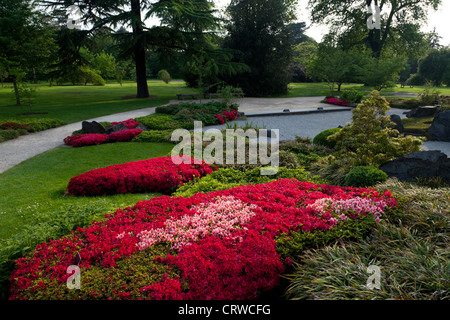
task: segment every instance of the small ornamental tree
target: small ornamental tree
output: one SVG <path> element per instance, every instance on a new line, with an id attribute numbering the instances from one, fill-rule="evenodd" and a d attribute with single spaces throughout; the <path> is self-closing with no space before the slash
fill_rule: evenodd
<path id="1" fill-rule="evenodd" d="M 367 166 L 371 165 L 378 167 L 389 161 L 403 156 L 413 152 L 419 151 L 419 147 L 422 143 L 422 139 L 410 136 L 399 135 L 399 132 L 393 128 L 395 124 L 391 121 L 389 116 L 386 116 L 386 112 L 390 109 L 389 104 L 385 98 L 379 96 L 379 91 L 373 91 L 370 96 L 353 110 L 353 122 L 331 136 L 327 138 L 332 141 L 336 141 L 337 158 L 346 158 L 354 166 Z"/>

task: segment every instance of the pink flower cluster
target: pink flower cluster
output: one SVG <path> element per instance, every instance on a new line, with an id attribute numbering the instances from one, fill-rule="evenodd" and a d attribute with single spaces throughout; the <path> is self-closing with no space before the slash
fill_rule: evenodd
<path id="1" fill-rule="evenodd" d="M 138 236 L 141 240 L 137 245 L 141 251 L 159 242 L 168 242 L 172 243 L 172 248 L 178 250 L 209 235 L 213 235 L 222 238 L 229 236 L 239 227 L 241 227 L 250 220 L 254 213 L 252 209 L 256 208 L 256 205 L 249 205 L 231 196 L 226 197 L 219 197 L 213 202 L 198 205 L 192 208 L 195 212 L 193 216 L 188 215 L 176 220 L 168 219 L 164 224 L 163 228 L 152 229 L 141 232 Z"/>
<path id="2" fill-rule="evenodd" d="M 198 165 L 182 163 L 179 165 L 175 165 L 171 156 L 133 162 L 96 169 L 71 178 L 68 185 L 67 194 L 78 196 L 94 196 L 118 194 L 133 193 L 158 192 L 167 194 L 171 192 L 180 185 L 196 177 L 200 177 L 208 174 L 212 172 L 212 168 L 204 162 Z M 192 161 L 186 163 L 194 163 L 194 159 L 188 156 L 181 156 L 182 160 Z"/>
<path id="3" fill-rule="evenodd" d="M 379 222 L 384 211 L 388 204 L 385 200 L 377 198 L 370 198 L 354 197 L 356 198 L 344 199 L 321 198 L 306 207 L 311 208 L 323 216 L 329 218 L 334 223 L 347 219 L 348 215 L 354 218 L 360 215 L 372 214 L 376 217 L 376 221 Z"/>
<path id="4" fill-rule="evenodd" d="M 224 124 L 226 119 L 230 121 L 231 121 L 237 118 L 238 114 L 237 110 L 234 109 L 224 110 L 221 114 L 216 114 L 215 116 L 218 120 L 220 124 Z"/>
<path id="5" fill-rule="evenodd" d="M 327 103 L 341 106 L 347 106 L 349 105 L 348 102 L 344 101 L 334 98 L 327 98 Z"/>
<path id="6" fill-rule="evenodd" d="M 132 129 L 136 128 L 139 124 L 136 120 L 132 119 L 128 119 L 128 120 L 116 122 L 113 122 L 112 121 L 111 126 L 114 126 L 121 123 L 125 125 L 128 129 Z"/>
<path id="7" fill-rule="evenodd" d="M 84 134 L 69 136 L 64 139 L 64 144 L 75 147 L 79 147 L 95 145 L 118 142 L 125 142 L 129 141 L 143 132 L 141 129 L 129 129 L 112 133 L 108 135 L 106 134 Z"/>
<path id="8" fill-rule="evenodd" d="M 148 299 L 209 299 L 232 300 L 257 298 L 261 293 L 277 286 L 284 269 L 283 262 L 290 264 L 289 260 L 282 261 L 276 250 L 276 238 L 284 234 L 288 235 L 292 232 L 311 232 L 317 230 L 327 231 L 337 224 L 332 220 L 337 211 L 351 220 L 358 215 L 377 214 L 384 209 L 397 207 L 397 202 L 388 192 L 380 194 L 374 190 L 321 185 L 295 180 L 284 179 L 264 184 L 243 186 L 207 194 L 199 193 L 189 198 L 162 196 L 139 202 L 132 208 L 121 209 L 86 228 L 78 230 L 69 236 L 40 245 L 30 254 L 16 261 L 16 268 L 11 275 L 11 299 L 24 299 L 44 290 L 46 285 L 55 287 L 64 286 L 68 276 L 66 270 L 78 252 L 83 258 L 79 266 L 84 273 L 93 266 L 99 275 L 102 269 L 117 267 L 118 260 L 127 258 L 159 241 L 169 241 L 175 249 L 168 249 L 166 257 L 155 257 L 155 261 L 167 267 L 174 267 L 178 276 L 166 277 L 147 283 L 136 282 L 132 274 L 127 281 L 135 284 Z M 127 298 L 130 294 L 127 288 L 116 288 L 120 297 Z M 166 167 L 162 166 L 158 174 L 163 174 Z M 99 180 L 94 176 L 91 183 L 96 184 Z M 95 298 L 108 299 L 106 294 Z M 159 179 L 154 185 L 163 183 Z"/>

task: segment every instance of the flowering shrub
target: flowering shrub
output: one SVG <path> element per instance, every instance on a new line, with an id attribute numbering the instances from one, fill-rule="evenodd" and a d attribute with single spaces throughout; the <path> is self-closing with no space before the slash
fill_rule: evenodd
<path id="1" fill-rule="evenodd" d="M 349 105 L 348 102 L 344 101 L 334 98 L 327 98 L 327 103 L 341 106 L 347 106 Z"/>
<path id="2" fill-rule="evenodd" d="M 69 236 L 40 245 L 31 253 L 16 261 L 16 268 L 11 275 L 11 299 L 229 299 L 252 299 L 277 286 L 286 265 L 292 264 L 291 258 L 282 258 L 278 252 L 283 246 L 277 239 L 286 238 L 295 233 L 329 232 L 341 225 L 375 214 L 381 217 L 398 205 L 389 192 L 380 194 L 374 190 L 321 185 L 295 180 L 283 179 L 265 184 L 242 186 L 236 188 L 204 194 L 198 193 L 188 198 L 163 196 L 139 202 L 132 208 L 121 209 L 88 227 L 74 232 Z M 74 264 L 77 253 L 81 256 L 80 268 L 82 273 L 81 290 L 67 290 L 66 282 L 70 275 L 66 273 L 67 267 Z M 344 214 L 348 218 L 337 220 L 334 216 Z"/>
<path id="3" fill-rule="evenodd" d="M 106 143 L 123 142 L 131 141 L 134 138 L 143 132 L 141 129 L 129 129 L 116 132 L 109 134 L 81 134 L 69 136 L 64 139 L 64 144 L 75 147 L 80 147 L 93 145 L 97 145 Z"/>
<path id="4" fill-rule="evenodd" d="M 225 118 L 230 121 L 235 119 L 238 115 L 238 114 L 237 110 L 233 109 L 228 109 L 230 110 L 225 110 L 220 114 L 216 114 L 215 116 L 221 125 L 225 123 Z"/>
<path id="5" fill-rule="evenodd" d="M 200 165 L 182 163 L 179 165 L 175 165 L 170 157 L 163 157 L 133 162 L 96 169 L 74 177 L 70 181 L 66 192 L 70 195 L 83 196 L 93 196 L 132 193 L 156 192 L 165 193 L 169 193 L 179 186 L 195 177 L 200 177 L 212 172 L 211 167 L 203 161 Z M 183 156 L 183 159 L 194 159 L 187 156 Z"/>
<path id="6" fill-rule="evenodd" d="M 80 134 L 82 135 L 77 135 L 66 137 L 64 140 L 65 144 L 75 147 L 79 147 L 86 146 L 103 144 L 109 142 L 109 136 L 105 134 Z"/>
<path id="7" fill-rule="evenodd" d="M 136 120 L 132 119 L 128 119 L 128 120 L 116 122 L 113 122 L 112 121 L 111 126 L 114 126 L 121 123 L 125 125 L 128 129 L 132 129 L 136 128 L 139 124 Z"/>
<path id="8" fill-rule="evenodd" d="M 219 124 L 224 124 L 225 122 L 224 118 L 220 115 L 218 114 L 214 115 L 214 116 L 219 122 Z"/>
<path id="9" fill-rule="evenodd" d="M 109 142 L 125 142 L 130 141 L 137 136 L 143 132 L 143 130 L 139 129 L 127 129 L 129 130 L 124 130 L 116 132 L 109 134 Z"/>

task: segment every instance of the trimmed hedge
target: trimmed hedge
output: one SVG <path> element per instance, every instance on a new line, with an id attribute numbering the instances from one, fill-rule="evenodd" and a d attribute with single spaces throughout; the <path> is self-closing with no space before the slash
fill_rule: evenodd
<path id="1" fill-rule="evenodd" d="M 332 135 L 341 130 L 341 128 L 332 128 L 323 131 L 314 137 L 313 142 L 315 144 L 323 146 L 330 148 L 334 148 L 336 144 L 336 142 L 334 141 L 329 141 L 327 138 Z"/>
<path id="2" fill-rule="evenodd" d="M 352 168 L 345 178 L 345 185 L 355 187 L 365 187 L 372 186 L 379 182 L 383 182 L 387 180 L 388 176 L 385 172 L 373 166 L 358 166 L 353 168 Z"/>
<path id="3" fill-rule="evenodd" d="M 190 130 L 194 128 L 194 124 L 191 122 L 186 122 L 178 120 L 173 119 L 172 115 L 164 114 L 153 114 L 143 117 L 139 117 L 135 119 L 138 123 L 142 124 L 150 128 L 150 130 L 166 130 L 173 129 L 173 130 L 182 128 Z"/>

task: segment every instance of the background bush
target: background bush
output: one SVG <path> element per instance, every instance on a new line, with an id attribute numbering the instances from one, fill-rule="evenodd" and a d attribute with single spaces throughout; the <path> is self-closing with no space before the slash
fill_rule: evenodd
<path id="1" fill-rule="evenodd" d="M 148 131 L 145 131 L 140 134 L 131 141 L 132 142 L 172 142 L 171 139 L 172 130 L 152 130 Z"/>
<path id="2" fill-rule="evenodd" d="M 346 186 L 359 187 L 366 187 L 375 185 L 378 182 L 382 182 L 386 181 L 388 177 L 386 173 L 379 169 L 373 166 L 358 166 L 353 168 L 352 168 L 345 178 L 345 182 Z"/>
<path id="3" fill-rule="evenodd" d="M 357 90 L 343 90 L 339 96 L 340 100 L 345 101 L 351 104 L 356 104 L 360 103 L 364 96 L 364 94 Z"/>
<path id="4" fill-rule="evenodd" d="M 186 122 L 174 119 L 171 115 L 167 114 L 152 114 L 144 117 L 140 117 L 135 119 L 138 123 L 142 124 L 150 128 L 150 130 L 166 130 L 173 129 L 173 130 L 182 128 L 187 129 L 194 129 L 194 124 L 190 122 Z"/>
<path id="5" fill-rule="evenodd" d="M 315 144 L 323 146 L 330 148 L 334 148 L 336 144 L 336 141 L 329 141 L 327 138 L 332 135 L 341 130 L 341 128 L 332 128 L 323 131 L 314 137 L 313 142 Z"/>

